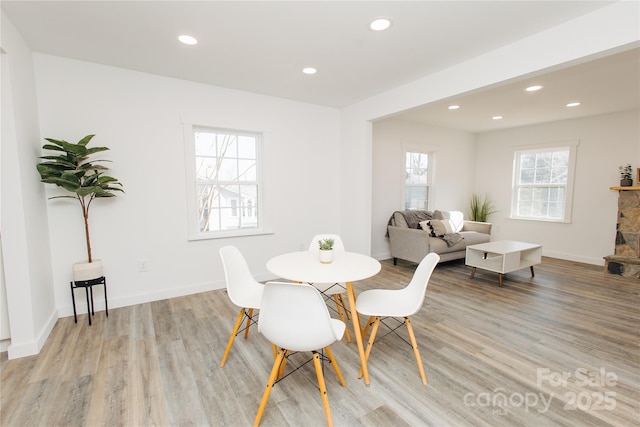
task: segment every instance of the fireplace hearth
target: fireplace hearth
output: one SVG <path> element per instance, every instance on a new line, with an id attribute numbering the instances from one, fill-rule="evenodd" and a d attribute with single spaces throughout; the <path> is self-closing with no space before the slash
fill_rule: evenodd
<path id="1" fill-rule="evenodd" d="M 621 275 L 627 277 L 640 279 L 640 186 L 633 187 L 611 187 L 611 190 L 615 190 L 619 191 L 618 204 L 618 218 L 616 227 L 615 250 L 615 254 L 604 257 L 605 261 L 605 271 L 608 273 Z"/>

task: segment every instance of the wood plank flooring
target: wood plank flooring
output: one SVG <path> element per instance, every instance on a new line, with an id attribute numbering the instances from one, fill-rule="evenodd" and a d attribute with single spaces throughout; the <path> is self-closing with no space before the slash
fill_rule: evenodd
<path id="1" fill-rule="evenodd" d="M 640 424 L 640 281 L 605 274 L 599 267 L 545 258 L 532 279 L 528 269 L 507 274 L 500 289 L 497 274 L 479 270 L 471 281 L 469 268 L 461 260 L 438 265 L 430 281 L 423 309 L 412 320 L 429 383 L 422 386 L 412 349 L 393 334 L 376 341 L 369 363 L 371 387 L 357 379 L 358 358 L 356 345 L 343 340 L 331 346 L 348 385 L 341 387 L 330 366 L 324 375 L 335 426 L 628 426 Z M 218 366 L 237 312 L 223 290 L 110 310 L 109 318 L 97 312 L 91 328 L 82 314 L 75 325 L 72 317 L 59 319 L 40 355 L 9 361 L 1 354 L 0 426 L 249 426 L 253 422 L 273 359 L 270 344 L 253 329 L 247 339 L 237 338 L 224 369 Z M 325 420 L 312 363 L 275 386 L 262 420 L 262 426 L 324 426 Z M 356 292 L 365 288 L 400 288 L 411 279 L 416 264 L 384 261 L 380 275 L 356 284 Z"/>

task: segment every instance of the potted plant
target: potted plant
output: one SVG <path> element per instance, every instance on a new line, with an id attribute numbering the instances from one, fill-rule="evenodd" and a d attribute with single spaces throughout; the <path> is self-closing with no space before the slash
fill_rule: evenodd
<path id="1" fill-rule="evenodd" d="M 630 164 L 628 164 L 623 166 L 619 166 L 620 178 L 620 186 L 632 186 L 633 184 L 632 173 L 632 168 Z"/>
<path id="2" fill-rule="evenodd" d="M 492 213 L 496 212 L 493 206 L 493 202 L 486 196 L 482 201 L 477 194 L 473 193 L 471 197 L 470 208 L 469 213 L 471 221 L 487 222 L 487 217 Z"/>
<path id="3" fill-rule="evenodd" d="M 318 241 L 319 245 L 319 256 L 320 262 L 325 263 L 331 263 L 333 258 L 333 251 L 334 239 L 330 238 L 325 238 L 327 239 L 322 239 Z"/>
<path id="4" fill-rule="evenodd" d="M 106 147 L 86 147 L 95 135 L 87 135 L 76 144 L 61 140 L 45 138 L 49 143 L 42 146 L 43 150 L 49 150 L 57 153 L 40 157 L 43 161 L 36 166 L 41 178 L 41 182 L 54 184 L 73 194 L 49 197 L 50 199 L 59 198 L 73 198 L 77 200 L 82 210 L 87 254 L 87 261 L 75 263 L 73 267 L 74 281 L 84 281 L 103 277 L 102 260 L 93 260 L 89 228 L 89 211 L 93 201 L 97 198 L 114 197 L 117 191 L 123 192 L 122 185 L 117 179 L 104 174 L 109 169 L 97 162 L 109 162 L 103 159 L 95 160 L 90 160 L 90 156 L 110 149 Z"/>

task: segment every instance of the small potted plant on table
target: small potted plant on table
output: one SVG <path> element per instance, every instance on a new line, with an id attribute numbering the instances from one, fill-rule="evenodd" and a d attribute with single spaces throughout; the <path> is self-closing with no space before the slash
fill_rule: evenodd
<path id="1" fill-rule="evenodd" d="M 321 263 L 325 263 L 327 264 L 332 262 L 333 256 L 333 251 L 334 239 L 330 238 L 325 239 L 318 240 L 319 246 L 319 258 Z"/>

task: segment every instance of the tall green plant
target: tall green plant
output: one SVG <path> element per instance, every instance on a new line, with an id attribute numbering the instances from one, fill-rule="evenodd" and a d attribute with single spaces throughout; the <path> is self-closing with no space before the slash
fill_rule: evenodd
<path id="1" fill-rule="evenodd" d="M 489 214 L 497 212 L 494 209 L 493 202 L 486 196 L 482 200 L 478 195 L 473 193 L 471 197 L 469 215 L 471 221 L 486 222 Z"/>
<path id="2" fill-rule="evenodd" d="M 42 149 L 58 152 L 59 154 L 39 157 L 44 160 L 36 166 L 41 178 L 41 182 L 52 184 L 61 187 L 74 195 L 53 196 L 49 198 L 73 198 L 77 199 L 82 209 L 83 214 L 88 262 L 92 262 L 92 254 L 89 229 L 89 210 L 93 201 L 97 198 L 114 197 L 116 191 L 123 192 L 122 185 L 117 179 L 104 174 L 109 169 L 96 162 L 110 162 L 103 159 L 90 161 L 89 157 L 93 154 L 109 150 L 107 147 L 97 147 L 87 148 L 88 144 L 95 135 L 87 135 L 75 144 L 62 140 L 44 138 L 50 143 L 43 145 Z"/>

